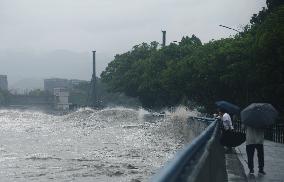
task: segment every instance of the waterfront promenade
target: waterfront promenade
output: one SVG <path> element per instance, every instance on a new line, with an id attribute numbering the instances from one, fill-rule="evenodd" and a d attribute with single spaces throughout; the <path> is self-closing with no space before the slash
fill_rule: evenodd
<path id="1" fill-rule="evenodd" d="M 258 174 L 258 167 L 257 154 L 255 150 L 254 163 L 254 168 L 255 172 L 254 175 L 249 175 L 249 171 L 247 165 L 247 158 L 245 148 L 245 143 L 240 146 L 235 148 L 236 152 L 235 154 L 226 155 L 227 163 L 229 159 L 230 158 L 234 158 L 234 156 L 238 158 L 240 162 L 239 163 L 235 162 L 235 167 L 232 165 L 233 163 L 228 164 L 228 168 L 232 168 L 236 171 L 234 172 L 239 171 L 238 176 L 235 176 L 233 171 L 229 172 L 228 175 L 228 181 L 237 182 L 243 181 L 254 182 L 284 182 L 284 144 L 277 143 L 266 140 L 265 139 L 264 146 L 264 156 L 265 164 L 264 169 L 266 173 L 266 175 L 262 175 Z M 236 164 L 241 164 L 241 166 L 240 167 L 236 166 Z M 243 169 L 240 168 L 243 167 Z"/>

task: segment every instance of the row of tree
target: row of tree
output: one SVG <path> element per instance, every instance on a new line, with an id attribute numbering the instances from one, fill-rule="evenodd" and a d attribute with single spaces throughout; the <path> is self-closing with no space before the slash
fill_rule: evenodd
<path id="1" fill-rule="evenodd" d="M 280 110 L 283 110 L 284 102 L 284 8 L 282 0 L 267 0 L 267 7 L 251 18 L 250 24 L 244 27 L 243 31 L 231 38 L 227 38 L 219 40 L 213 40 L 204 44 L 195 35 L 183 37 L 179 43 L 173 43 L 160 49 L 157 42 L 145 43 L 134 46 L 132 50 L 122 54 L 116 55 L 114 59 L 101 74 L 102 81 L 107 84 L 109 90 L 116 92 L 122 92 L 129 96 L 138 97 L 145 107 L 159 107 L 172 106 L 180 104 L 197 103 L 204 106 L 210 110 L 214 108 L 214 102 L 217 100 L 227 100 L 243 107 L 253 102 L 270 102 Z"/>
<path id="2" fill-rule="evenodd" d="M 108 92 L 106 88 L 107 88 L 105 84 L 101 82 L 100 78 L 96 78 L 95 93 L 96 91 L 96 107 L 100 107 L 115 106 L 119 105 L 122 106 L 126 106 L 137 107 L 141 106 L 141 104 L 138 99 L 126 96 L 122 93 L 118 93 Z M 91 82 L 84 82 L 74 86 L 75 87 L 70 90 L 70 93 L 69 102 L 77 106 L 89 106 L 93 105 L 93 103 L 91 99 Z"/>

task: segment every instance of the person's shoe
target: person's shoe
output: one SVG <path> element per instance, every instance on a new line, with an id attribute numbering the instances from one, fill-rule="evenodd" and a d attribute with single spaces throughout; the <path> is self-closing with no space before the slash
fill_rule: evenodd
<path id="1" fill-rule="evenodd" d="M 260 169 L 259 174 L 265 175 L 266 174 L 262 169 L 261 171 Z"/>
<path id="2" fill-rule="evenodd" d="M 254 174 L 254 170 L 252 170 L 254 169 L 250 170 L 249 174 L 252 175 Z"/>

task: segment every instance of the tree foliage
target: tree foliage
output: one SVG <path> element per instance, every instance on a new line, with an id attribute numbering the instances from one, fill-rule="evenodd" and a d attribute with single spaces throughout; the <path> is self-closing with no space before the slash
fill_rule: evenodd
<path id="1" fill-rule="evenodd" d="M 190 100 L 201 104 L 209 108 L 213 108 L 215 100 L 228 100 L 241 106 L 245 106 L 252 102 L 269 102 L 276 106 L 279 110 L 283 109 L 284 99 L 284 9 L 282 0 L 267 0 L 267 4 L 268 8 L 264 8 L 257 14 L 252 17 L 249 24 L 239 33 L 232 38 L 213 40 L 204 44 L 195 36 L 187 37 L 183 37 L 181 41 L 177 43 L 172 43 L 164 47 L 159 49 L 156 41 L 149 44 L 144 43 L 134 46 L 132 50 L 120 55 L 116 55 L 114 59 L 101 75 L 102 81 L 107 84 L 109 90 L 123 92 L 129 96 L 138 97 L 144 106 L 149 107 L 156 107 L 171 106 L 179 104 L 185 100 Z"/>

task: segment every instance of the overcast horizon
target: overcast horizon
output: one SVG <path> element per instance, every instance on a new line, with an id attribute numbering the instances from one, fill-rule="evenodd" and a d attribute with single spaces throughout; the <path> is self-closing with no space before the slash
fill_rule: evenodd
<path id="1" fill-rule="evenodd" d="M 135 45 L 145 42 L 149 43 L 153 41 L 161 42 L 162 36 L 161 30 L 167 30 L 167 44 L 174 41 L 180 41 L 183 36 L 190 36 L 194 34 L 204 43 L 214 39 L 218 39 L 233 36 L 236 32 L 219 26 L 220 24 L 240 30 L 249 23 L 250 18 L 254 13 L 258 13 L 265 6 L 265 0 L 242 0 L 238 1 L 228 0 L 218 0 L 214 1 L 206 0 L 201 1 L 185 0 L 158 0 L 154 1 L 146 0 L 115 0 L 85 0 L 84 2 L 76 0 L 0 0 L 0 74 L 8 75 L 9 86 L 22 79 L 28 78 L 39 79 L 54 77 L 90 80 L 92 72 L 92 50 L 97 50 L 97 77 L 102 72 L 115 55 L 128 51 Z"/>

